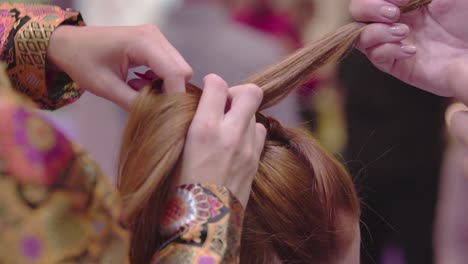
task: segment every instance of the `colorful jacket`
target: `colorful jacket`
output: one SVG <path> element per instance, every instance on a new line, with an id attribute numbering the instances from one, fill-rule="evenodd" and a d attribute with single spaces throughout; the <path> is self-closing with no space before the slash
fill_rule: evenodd
<path id="1" fill-rule="evenodd" d="M 35 110 L 35 106 L 45 109 L 55 109 L 79 98 L 83 91 L 64 73 L 55 68 L 46 59 L 49 38 L 59 25 L 85 25 L 79 13 L 69 9 L 63 10 L 54 6 L 2 3 L 0 5 L 0 59 L 6 63 L 6 76 L 0 68 L 0 263 L 128 263 L 130 234 L 125 228 L 120 198 L 117 191 L 104 176 L 96 163 L 77 145 L 73 143 Z M 163 223 L 170 232 L 174 226 L 178 228 L 162 249 L 155 253 L 152 263 L 238 263 L 243 209 L 226 188 L 202 184 L 178 187 L 174 198 L 166 210 Z M 199 202 L 194 204 L 188 201 L 196 196 Z M 33 100 L 35 104 L 31 103 L 25 96 Z M 180 209 L 190 207 L 186 212 Z"/>

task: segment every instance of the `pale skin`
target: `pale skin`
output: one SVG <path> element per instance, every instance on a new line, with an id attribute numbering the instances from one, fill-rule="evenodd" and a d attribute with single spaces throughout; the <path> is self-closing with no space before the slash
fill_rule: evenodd
<path id="1" fill-rule="evenodd" d="M 351 0 L 350 9 L 355 20 L 366 22 L 377 22 L 367 26 L 362 34 L 357 46 L 378 68 L 412 85 L 441 96 L 453 96 L 454 92 L 449 89 L 451 81 L 448 77 L 460 61 L 468 61 L 468 29 L 465 22 L 468 11 L 468 0 L 435 0 L 428 6 L 409 14 L 400 15 L 398 7 L 408 2 L 408 0 Z"/>
<path id="2" fill-rule="evenodd" d="M 357 44 L 357 48 L 367 56 L 373 64 L 381 70 L 419 88 L 441 96 L 453 96 L 464 103 L 449 109 L 447 116 L 447 120 L 451 133 L 467 148 L 464 165 L 467 176 L 468 174 L 468 108 L 464 105 L 468 105 L 468 28 L 465 22 L 468 15 L 468 0 L 433 0 L 430 5 L 412 13 L 401 15 L 398 7 L 406 4 L 409 0 L 350 0 L 350 10 L 354 19 L 363 22 L 371 22 L 364 30 Z"/>
<path id="3" fill-rule="evenodd" d="M 379 69 L 415 86 L 438 95 L 454 97 L 467 105 L 468 101 L 468 28 L 465 22 L 468 15 L 468 0 L 434 0 L 430 5 L 410 14 L 400 15 L 398 7 L 404 5 L 409 0 L 351 0 L 350 9 L 355 20 L 366 22 L 374 22 L 366 27 L 356 45 Z M 468 113 L 465 106 L 459 106 L 449 109 L 448 120 L 449 128 L 454 136 L 468 148 Z M 468 164 L 468 155 L 464 164 Z M 465 166 L 468 176 L 468 165 Z"/>
<path id="4" fill-rule="evenodd" d="M 96 95 L 107 99 L 129 110 L 132 103 L 138 94 L 138 90 L 156 77 L 163 79 L 165 91 L 169 93 L 185 92 L 185 84 L 191 78 L 192 68 L 154 25 L 131 27 L 83 27 L 61 26 L 53 34 L 50 40 L 47 57 L 54 65 L 68 74 L 82 88 Z M 183 156 L 182 168 L 179 184 L 198 182 L 224 186 L 231 190 L 245 207 L 249 196 L 252 182 L 258 167 L 261 152 L 265 141 L 266 129 L 255 121 L 255 114 L 263 97 L 263 92 L 258 86 L 251 84 L 240 85 L 230 88 L 222 78 L 213 74 L 206 77 L 203 94 L 195 116 L 188 133 L 186 145 Z M 126 83 L 128 69 L 138 66 L 146 66 L 150 68 L 143 79 L 136 79 Z M 226 105 L 229 101 L 230 107 L 225 113 Z"/>
<path id="5" fill-rule="evenodd" d="M 460 71 L 458 72 L 454 71 L 455 78 L 452 79 L 452 86 L 458 99 L 462 102 L 451 106 L 447 112 L 446 119 L 451 133 L 465 149 L 463 168 L 466 176 L 468 177 L 468 107 L 465 105 L 468 105 L 468 62 L 456 68 Z"/>
<path id="6" fill-rule="evenodd" d="M 85 90 L 111 101 L 126 109 L 130 109 L 132 103 L 138 94 L 138 90 L 156 76 L 163 79 L 166 92 L 184 92 L 186 83 L 192 75 L 192 70 L 183 58 L 154 26 L 125 27 L 85 27 L 81 28 L 62 26 L 55 31 L 50 41 L 48 53 L 48 59 L 56 66 L 67 73 Z M 255 121 L 255 115 L 263 97 L 263 92 L 258 86 L 251 84 L 229 87 L 221 77 L 211 74 L 206 77 L 202 96 L 194 118 L 189 130 L 182 160 L 181 172 L 177 184 L 200 182 L 228 187 L 245 208 L 250 195 L 252 182 L 257 171 L 266 136 L 266 128 Z M 345 221 L 355 235 L 351 245 L 340 258 L 341 263 L 359 263 L 359 230 L 357 221 Z M 149 67 L 152 71 L 145 74 L 146 78 L 134 80 L 125 84 L 129 68 L 142 65 Z"/>
<path id="7" fill-rule="evenodd" d="M 191 78 L 192 70 L 184 59 L 162 34 L 157 27 L 150 25 L 145 26 L 123 27 L 84 27 L 62 26 L 55 30 L 50 40 L 47 54 L 49 61 L 65 72 L 83 89 L 113 102 L 126 109 L 130 108 L 131 104 L 138 94 L 130 85 L 125 82 L 128 70 L 133 67 L 140 66 L 146 66 L 164 80 L 166 92 L 185 92 L 185 83 Z"/>
<path id="8" fill-rule="evenodd" d="M 266 136 L 266 129 L 263 125 L 256 123 L 255 116 L 263 97 L 263 91 L 257 86 L 253 84 L 247 84 L 229 88 L 226 82 L 217 75 L 211 74 L 204 78 L 205 85 L 199 105 L 191 125 L 189 129 L 183 155 L 181 174 L 178 185 L 187 183 L 198 182 L 207 183 L 227 187 L 236 197 L 245 208 L 250 194 L 252 182 L 257 171 Z"/>

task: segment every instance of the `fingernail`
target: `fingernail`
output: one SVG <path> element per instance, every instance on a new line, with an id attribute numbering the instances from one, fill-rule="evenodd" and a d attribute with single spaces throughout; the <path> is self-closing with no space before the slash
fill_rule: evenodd
<path id="1" fill-rule="evenodd" d="M 398 15 L 399 11 L 397 7 L 391 6 L 385 6 L 380 9 L 380 14 L 384 17 L 388 19 L 395 19 Z"/>
<path id="2" fill-rule="evenodd" d="M 147 80 L 153 80 L 158 79 L 158 76 L 152 71 L 150 70 L 144 73 L 136 72 L 133 73 L 137 76 L 142 79 Z"/>
<path id="3" fill-rule="evenodd" d="M 160 78 L 151 70 L 148 70 L 145 74 L 147 78 L 153 79 L 152 80 Z"/>
<path id="4" fill-rule="evenodd" d="M 391 27 L 390 28 L 390 33 L 395 36 L 404 36 L 408 34 L 409 30 L 409 28 L 407 26 L 403 25 L 399 25 Z"/>
<path id="5" fill-rule="evenodd" d="M 415 47 L 417 46 L 411 45 L 402 45 L 401 48 L 405 53 L 412 54 L 416 53 L 417 48 Z"/>
<path id="6" fill-rule="evenodd" d="M 140 78 L 146 80 L 151 80 L 151 78 L 150 78 L 145 74 L 137 72 L 134 72 L 135 75 Z"/>

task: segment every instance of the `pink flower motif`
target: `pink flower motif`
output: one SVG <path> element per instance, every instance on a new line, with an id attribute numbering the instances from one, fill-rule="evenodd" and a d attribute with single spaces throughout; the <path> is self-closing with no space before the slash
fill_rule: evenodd
<path id="1" fill-rule="evenodd" d="M 218 209 L 222 208 L 222 204 L 219 201 L 219 200 L 214 197 L 210 195 L 208 197 L 208 201 L 210 204 L 210 213 L 212 217 L 216 217 L 220 212 L 220 210 Z"/>
<path id="2" fill-rule="evenodd" d="M 66 139 L 64 135 L 57 130 L 48 122 L 36 113 L 25 108 L 14 106 L 7 106 L 2 109 L 2 119 L 0 122 L 0 149 L 2 149 L 2 157 L 6 167 L 11 173 L 23 183 L 52 185 L 56 183 L 64 171 L 69 166 L 74 154 L 71 143 Z"/>

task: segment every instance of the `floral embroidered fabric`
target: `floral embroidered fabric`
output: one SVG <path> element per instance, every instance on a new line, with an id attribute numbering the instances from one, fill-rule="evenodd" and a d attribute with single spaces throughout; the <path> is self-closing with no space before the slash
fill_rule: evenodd
<path id="1" fill-rule="evenodd" d="M 84 25 L 78 13 L 51 6 L 0 3 L 0 58 L 7 63 L 7 77 L 0 66 L 0 263 L 128 263 L 129 235 L 125 228 L 120 198 L 117 191 L 107 180 L 93 160 L 81 149 L 70 141 L 49 122 L 35 111 L 34 104 L 13 90 L 18 91 L 34 100 L 40 107 L 47 109 L 57 108 L 78 98 L 82 92 L 65 74 L 48 69 L 46 59 L 48 40 L 54 29 L 61 24 Z M 226 188 L 200 184 L 181 186 L 179 196 L 170 201 L 164 223 L 173 228 L 169 233 L 173 235 L 163 249 L 155 255 L 154 263 L 238 263 L 243 212 L 241 206 Z M 193 217 L 193 221 L 184 221 L 183 217 Z"/>
<path id="2" fill-rule="evenodd" d="M 0 263 L 128 263 L 127 255 L 129 235 L 123 227 L 118 193 L 110 184 L 90 157 L 81 149 L 66 139 L 64 135 L 30 107 L 18 104 L 16 100 L 11 100 L 12 95 L 0 97 L 0 112 L 2 116 L 0 120 L 0 234 Z"/>
<path id="3" fill-rule="evenodd" d="M 32 98 L 41 108 L 48 109 L 55 109 L 60 107 L 77 99 L 83 93 L 78 87 L 65 73 L 55 70 L 47 63 L 46 55 L 49 39 L 56 27 L 63 24 L 80 26 L 85 25 L 79 13 L 71 10 L 63 10 L 59 7 L 43 5 L 25 4 L 13 4 L 1 2 L 0 5 L 0 59 L 8 64 L 7 73 L 16 90 Z"/>
<path id="4" fill-rule="evenodd" d="M 162 229 L 164 234 L 170 238 L 166 244 L 153 258 L 153 263 L 239 263 L 239 258 L 240 242 L 243 217 L 243 210 L 241 205 L 227 188 L 212 185 L 190 184 L 178 187 L 167 203 L 162 222 Z"/>

